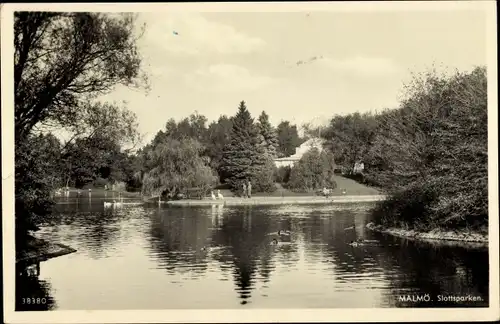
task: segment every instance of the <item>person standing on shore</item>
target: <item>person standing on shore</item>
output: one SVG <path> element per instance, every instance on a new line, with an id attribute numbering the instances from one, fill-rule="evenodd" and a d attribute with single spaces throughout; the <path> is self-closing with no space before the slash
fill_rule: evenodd
<path id="1" fill-rule="evenodd" d="M 252 182 L 248 181 L 247 188 L 248 198 L 251 198 L 251 190 L 252 188 L 251 183 Z"/>
<path id="2" fill-rule="evenodd" d="M 243 187 L 243 192 L 242 197 L 245 198 L 246 198 L 247 194 L 247 189 L 246 184 L 243 180 L 242 189 Z"/>

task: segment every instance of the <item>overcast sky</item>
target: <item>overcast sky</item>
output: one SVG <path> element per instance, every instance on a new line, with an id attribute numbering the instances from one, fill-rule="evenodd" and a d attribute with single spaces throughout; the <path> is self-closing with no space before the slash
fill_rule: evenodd
<path id="1" fill-rule="evenodd" d="M 169 118 L 181 119 L 196 111 L 213 120 L 222 114 L 233 115 L 240 101 L 245 100 L 252 116 L 257 117 L 263 109 L 270 115 L 273 125 L 285 119 L 299 124 L 313 120 L 317 123 L 325 120 L 333 115 L 395 107 L 404 81 L 409 79 L 410 72 L 417 72 L 431 67 L 433 63 L 462 70 L 470 70 L 473 66 L 486 64 L 486 24 L 484 11 L 408 11 L 404 12 L 370 12 L 208 13 L 140 13 L 140 22 L 146 22 L 146 31 L 139 43 L 145 69 L 150 75 L 151 90 L 148 95 L 143 91 L 119 88 L 104 99 L 118 102 L 126 101 L 129 108 L 137 114 L 141 131 L 149 141 L 158 130 L 163 128 Z M 314 59 L 308 63 L 297 65 L 298 61 Z"/>

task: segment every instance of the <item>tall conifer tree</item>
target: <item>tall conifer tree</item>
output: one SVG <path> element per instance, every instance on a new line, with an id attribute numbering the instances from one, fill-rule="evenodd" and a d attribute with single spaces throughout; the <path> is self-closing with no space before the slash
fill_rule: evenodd
<path id="1" fill-rule="evenodd" d="M 272 182 L 273 162 L 266 152 L 266 148 L 262 144 L 259 130 L 249 112 L 244 101 L 241 101 L 237 113 L 233 119 L 233 123 L 230 142 L 225 146 L 221 163 L 221 167 L 227 177 L 225 181 L 234 189 L 238 190 L 241 186 L 242 182 L 248 180 L 252 181 L 252 186 L 255 191 L 270 191 L 274 186 Z"/>
<path id="2" fill-rule="evenodd" d="M 258 119 L 258 126 L 260 134 L 263 138 L 265 148 L 267 152 L 273 159 L 277 157 L 277 153 L 278 141 L 276 130 L 274 129 L 269 121 L 269 117 L 265 111 L 262 112 Z"/>

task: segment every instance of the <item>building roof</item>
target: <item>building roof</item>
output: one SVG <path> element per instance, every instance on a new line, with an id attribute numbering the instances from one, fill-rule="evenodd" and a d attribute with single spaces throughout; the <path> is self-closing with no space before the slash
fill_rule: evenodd
<path id="1" fill-rule="evenodd" d="M 274 159 L 274 161 L 297 161 L 301 159 L 303 155 L 304 154 L 312 148 L 315 147 L 322 151 L 323 147 L 322 146 L 325 141 L 326 140 L 319 138 L 316 137 L 309 139 L 303 143 L 298 147 L 296 149 L 294 154 L 288 157 L 286 157 Z"/>

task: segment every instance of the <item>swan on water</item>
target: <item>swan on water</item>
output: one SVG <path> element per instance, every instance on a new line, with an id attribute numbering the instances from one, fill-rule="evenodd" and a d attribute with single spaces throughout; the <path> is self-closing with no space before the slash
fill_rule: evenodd
<path id="1" fill-rule="evenodd" d="M 113 200 L 113 202 L 104 202 L 104 207 L 109 207 L 122 206 L 123 204 L 123 202 L 121 201 L 117 202 L 116 200 Z"/>
<path id="2" fill-rule="evenodd" d="M 212 200 L 216 200 L 216 197 L 213 191 L 211 191 L 211 198 Z"/>
<path id="3" fill-rule="evenodd" d="M 219 199 L 223 199 L 224 198 L 219 189 L 217 192 L 217 198 Z"/>
<path id="4" fill-rule="evenodd" d="M 289 236 L 292 234 L 289 231 L 285 230 L 279 230 L 278 232 L 278 236 Z"/>

